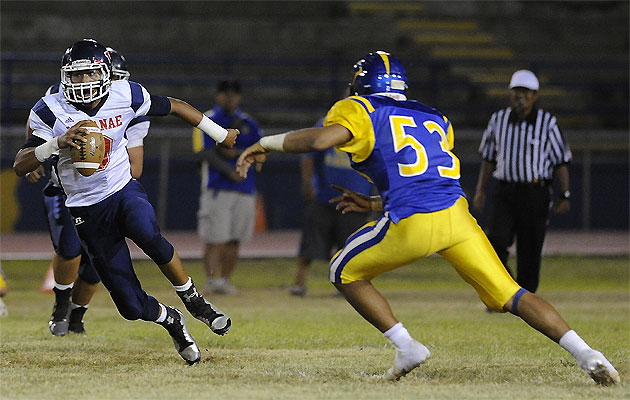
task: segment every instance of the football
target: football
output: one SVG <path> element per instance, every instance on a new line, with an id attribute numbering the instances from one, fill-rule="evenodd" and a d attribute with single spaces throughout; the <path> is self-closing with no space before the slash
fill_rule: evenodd
<path id="1" fill-rule="evenodd" d="M 105 153 L 105 144 L 103 136 L 100 130 L 95 122 L 91 121 L 83 125 L 82 127 L 87 129 L 88 132 L 81 135 L 87 139 L 87 142 L 79 142 L 80 148 L 78 149 L 71 146 L 71 157 L 73 164 L 79 173 L 84 176 L 91 176 L 102 163 Z"/>

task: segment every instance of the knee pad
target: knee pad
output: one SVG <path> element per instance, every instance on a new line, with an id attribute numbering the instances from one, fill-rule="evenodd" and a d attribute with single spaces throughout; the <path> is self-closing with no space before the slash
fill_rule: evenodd
<path id="1" fill-rule="evenodd" d="M 82 249 L 80 240 L 73 226 L 61 226 L 51 230 L 51 236 L 54 249 L 57 254 L 65 259 L 72 259 L 81 255 Z"/>
<path id="2" fill-rule="evenodd" d="M 88 256 L 84 252 L 81 256 L 81 261 L 79 267 L 78 275 L 86 282 L 92 284 L 96 284 L 100 282 L 100 278 L 96 270 L 92 265 L 89 260 Z"/>
<path id="3" fill-rule="evenodd" d="M 123 293 L 119 292 L 109 292 L 119 312 L 122 317 L 128 320 L 135 320 L 139 319 L 143 316 L 144 310 L 144 306 L 137 297 L 133 297 L 127 296 Z"/>
<path id="4" fill-rule="evenodd" d="M 158 265 L 162 265 L 170 262 L 173 257 L 174 253 L 174 248 L 161 234 L 157 234 L 150 240 L 143 243 L 137 243 L 140 248 Z"/>
<path id="5" fill-rule="evenodd" d="M 137 301 L 130 302 L 126 301 L 122 305 L 121 299 L 115 300 L 115 295 L 112 291 L 111 295 L 118 309 L 118 310 L 122 317 L 128 320 L 137 320 L 139 319 L 147 321 L 154 321 L 157 319 L 159 311 L 159 303 L 154 297 L 144 294 L 144 301 L 139 301 L 139 299 L 134 299 Z"/>

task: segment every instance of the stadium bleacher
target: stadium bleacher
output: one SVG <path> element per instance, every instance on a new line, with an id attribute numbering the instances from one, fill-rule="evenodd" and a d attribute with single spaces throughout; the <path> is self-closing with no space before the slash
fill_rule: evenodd
<path id="1" fill-rule="evenodd" d="M 449 113 L 458 126 L 477 127 L 485 124 L 489 111 L 505 103 L 505 87 L 511 71 L 521 68 L 530 68 L 539 74 L 544 90 L 544 104 L 554 109 L 563 127 L 591 127 L 628 128 L 628 2 L 582 2 L 578 5 L 562 2 L 351 2 L 180 2 L 134 3 L 133 7 L 115 2 L 107 12 L 107 30 L 90 23 L 85 10 L 73 11 L 74 29 L 58 29 L 67 13 L 62 4 L 30 1 L 28 22 L 16 21 L 21 11 L 19 1 L 3 4 L 2 23 L 2 124 L 22 123 L 33 101 L 47 84 L 56 79 L 59 54 L 81 34 L 90 32 L 99 40 L 113 46 L 127 56 L 135 78 L 157 92 L 184 98 L 200 107 L 209 103 L 215 83 L 225 77 L 237 77 L 245 83 L 245 107 L 268 126 L 299 126 L 316 120 L 339 95 L 348 78 L 348 65 L 368 51 L 385 48 L 407 62 L 412 83 L 411 94 Z"/>

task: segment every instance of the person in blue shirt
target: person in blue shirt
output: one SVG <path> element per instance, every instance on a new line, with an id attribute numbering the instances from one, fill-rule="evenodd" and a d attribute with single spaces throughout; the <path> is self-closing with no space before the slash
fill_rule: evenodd
<path id="1" fill-rule="evenodd" d="M 354 213 L 342 214 L 336 210 L 335 205 L 329 202 L 339 194 L 332 188 L 330 184 L 348 188 L 358 193 L 366 195 L 371 194 L 372 185 L 369 181 L 352 169 L 348 155 L 332 147 L 324 151 L 306 154 L 301 157 L 302 195 L 305 205 L 305 213 L 296 271 L 293 284 L 289 290 L 290 294 L 296 296 L 305 296 L 307 291 L 306 280 L 309 268 L 313 260 L 330 260 L 331 252 L 342 248 L 347 238 L 356 230 L 367 222 L 366 214 Z M 322 127 L 323 119 L 316 125 Z"/>
<path id="2" fill-rule="evenodd" d="M 344 189 L 338 208 L 343 212 L 382 209 L 385 213 L 381 219 L 365 225 L 348 239 L 345 246 L 331 259 L 329 279 L 359 314 L 381 332 L 392 344 L 396 351 L 393 365 L 385 375 L 386 379 L 397 380 L 425 362 L 430 356 L 429 349 L 411 336 L 402 323 L 395 317 L 387 300 L 371 283 L 373 278 L 434 253 L 438 254 L 451 263 L 461 277 L 474 288 L 484 304 L 494 311 L 512 313 L 568 351 L 577 361 L 582 370 L 598 384 L 611 385 L 620 382 L 619 374 L 602 353 L 591 348 L 563 319 L 553 306 L 539 296 L 520 287 L 507 272 L 484 233 L 470 213 L 467 201 L 460 185 L 460 163 L 454 152 L 454 131 L 451 123 L 440 111 L 406 98 L 407 74 L 401 62 L 387 52 L 380 51 L 369 54 L 354 65 L 350 96 L 337 102 L 329 111 L 322 127 L 308 128 L 265 137 L 242 153 L 237 162 L 237 171 L 244 177 L 251 165 L 263 163 L 270 151 L 306 153 L 334 147 L 350 155 L 353 168 L 370 177 L 381 195 L 371 199 Z"/>
<path id="3" fill-rule="evenodd" d="M 238 253 L 241 242 L 252 238 L 255 219 L 255 183 L 253 175 L 242 179 L 235 171 L 236 161 L 241 151 L 261 138 L 260 130 L 257 122 L 239 109 L 241 98 L 241 84 L 237 81 L 222 81 L 218 84 L 216 96 L 216 106 L 204 113 L 222 127 L 239 129 L 241 133 L 232 149 L 217 147 L 215 142 L 196 128 L 193 133 L 193 148 L 201 165 L 201 181 L 200 204 L 198 212 L 198 233 L 204 244 L 204 254 L 203 258 L 206 277 L 205 293 L 228 294 L 239 293 L 230 280 L 238 260 Z"/>

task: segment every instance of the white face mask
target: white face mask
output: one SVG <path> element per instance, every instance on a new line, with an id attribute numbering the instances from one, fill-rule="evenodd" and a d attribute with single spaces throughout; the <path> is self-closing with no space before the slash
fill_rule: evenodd
<path id="1" fill-rule="evenodd" d="M 105 96 L 109 91 L 111 84 L 111 77 L 109 69 L 106 65 L 100 62 L 95 62 L 88 60 L 78 60 L 66 65 L 62 66 L 61 71 L 61 84 L 64 95 L 69 102 L 87 104 L 91 103 Z M 78 71 L 99 71 L 101 79 L 88 82 L 78 82 L 76 83 L 72 81 L 72 73 Z"/>

